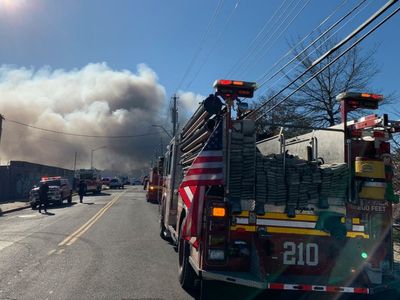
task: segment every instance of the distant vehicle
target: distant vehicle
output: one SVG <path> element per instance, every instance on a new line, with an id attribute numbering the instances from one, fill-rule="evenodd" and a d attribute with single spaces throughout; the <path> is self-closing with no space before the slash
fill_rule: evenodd
<path id="1" fill-rule="evenodd" d="M 159 203 L 161 199 L 162 194 L 163 178 L 163 168 L 161 167 L 153 167 L 150 172 L 149 177 L 149 181 L 147 186 L 147 190 L 146 197 L 147 202 L 155 203 Z M 160 157 L 160 161 L 164 160 Z M 161 165 L 161 162 L 158 164 Z"/>
<path id="2" fill-rule="evenodd" d="M 68 203 L 72 203 L 72 188 L 69 183 L 68 179 L 60 177 L 42 177 L 40 181 L 39 185 L 46 181 L 49 186 L 48 199 L 48 203 L 56 203 L 61 205 L 65 199 Z M 39 186 L 35 186 L 29 193 L 29 201 L 32 209 L 35 209 L 39 204 Z"/>
<path id="3" fill-rule="evenodd" d="M 130 182 L 132 186 L 133 185 L 142 185 L 142 181 L 136 178 L 131 178 Z"/>
<path id="4" fill-rule="evenodd" d="M 130 185 L 131 183 L 131 182 L 128 177 L 122 177 L 121 179 L 124 185 Z"/>
<path id="5" fill-rule="evenodd" d="M 85 182 L 86 187 L 85 194 L 88 192 L 92 192 L 94 194 L 99 194 L 101 191 L 102 187 L 102 183 L 100 175 L 98 170 L 94 169 L 81 169 L 76 173 L 77 181 L 78 183 L 81 179 Z"/>
<path id="6" fill-rule="evenodd" d="M 122 181 L 118 178 L 115 178 L 111 179 L 111 180 L 109 185 L 110 189 L 114 189 L 116 188 L 123 189 L 124 187 L 124 185 Z"/>
<path id="7" fill-rule="evenodd" d="M 109 177 L 103 177 L 101 180 L 102 185 L 109 186 L 110 184 L 111 178 Z"/>

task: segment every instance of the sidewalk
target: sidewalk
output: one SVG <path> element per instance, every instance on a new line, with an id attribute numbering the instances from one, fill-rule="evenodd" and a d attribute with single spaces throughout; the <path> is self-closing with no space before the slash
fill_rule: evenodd
<path id="1" fill-rule="evenodd" d="M 19 210 L 26 209 L 24 208 L 29 208 L 30 206 L 29 202 L 25 201 L 16 201 L 12 202 L 8 202 L 4 203 L 0 202 L 0 215 L 3 214 L 13 212 Z"/>

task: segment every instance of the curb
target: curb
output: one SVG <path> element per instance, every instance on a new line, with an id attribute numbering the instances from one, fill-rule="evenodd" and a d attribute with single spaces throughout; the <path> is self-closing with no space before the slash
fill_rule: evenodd
<path id="1" fill-rule="evenodd" d="M 27 206 L 22 206 L 6 210 L 1 210 L 1 207 L 0 210 L 0 216 L 4 214 L 5 214 L 21 210 L 25 209 L 30 208 L 30 205 L 25 205 Z"/>

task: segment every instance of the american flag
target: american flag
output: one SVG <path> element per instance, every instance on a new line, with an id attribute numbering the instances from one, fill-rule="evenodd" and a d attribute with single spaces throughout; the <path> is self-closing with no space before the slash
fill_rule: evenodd
<path id="1" fill-rule="evenodd" d="M 203 148 L 195 159 L 185 175 L 179 188 L 179 192 L 183 200 L 185 205 L 188 209 L 188 213 L 185 224 L 183 226 L 182 232 L 184 237 L 194 243 L 195 247 L 197 244 L 196 239 L 199 235 L 201 227 L 202 215 L 206 187 L 212 185 L 221 185 L 224 183 L 222 137 L 222 124 L 221 120 L 216 127 Z"/>

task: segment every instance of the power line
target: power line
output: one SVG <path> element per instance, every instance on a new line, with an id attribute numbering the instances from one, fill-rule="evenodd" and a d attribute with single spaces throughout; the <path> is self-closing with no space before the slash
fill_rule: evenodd
<path id="1" fill-rule="evenodd" d="M 181 87 L 186 78 L 190 72 L 204 45 L 203 45 L 207 37 L 211 30 L 213 24 L 218 16 L 223 4 L 224 0 L 220 0 L 208 24 L 204 33 L 192 58 L 187 68 L 184 73 L 184 74 L 175 91 L 178 91 Z"/>
<path id="2" fill-rule="evenodd" d="M 101 135 L 94 135 L 80 134 L 61 131 L 38 127 L 33 125 L 27 124 L 15 120 L 7 119 L 9 118 L 4 118 L 4 120 L 13 123 L 33 129 L 39 130 L 41 131 L 55 133 L 64 135 L 80 137 L 93 138 L 105 138 L 110 139 L 131 138 L 143 137 L 147 136 L 156 135 L 160 133 L 161 132 L 155 132 L 143 134 L 131 135 L 119 135 L 115 136 Z"/>
<path id="3" fill-rule="evenodd" d="M 368 26 L 392 6 L 397 2 L 397 0 L 393 0 L 388 2 L 383 6 L 363 23 L 347 36 L 324 54 L 313 62 L 308 69 L 303 72 L 273 96 L 265 103 L 264 103 L 250 113 L 247 117 L 248 118 L 254 115 L 258 112 L 264 107 L 271 101 L 281 94 L 289 87 L 306 74 L 317 65 L 329 56 L 338 50 L 345 44 L 353 38 Z M 329 63 L 322 68 L 291 93 L 283 99 L 274 105 L 261 115 L 257 117 L 257 121 L 265 114 L 269 112 L 281 104 L 303 87 L 309 82 L 317 76 L 334 63 L 358 44 L 378 28 L 382 25 L 396 13 L 400 10 L 400 6 L 398 8 L 383 20 L 375 26 L 364 35 L 355 42 L 342 53 Z"/>
<path id="4" fill-rule="evenodd" d="M 292 14 L 302 1 L 303 0 L 292 0 L 284 10 L 278 18 L 272 25 L 270 30 L 261 38 L 258 44 L 247 57 L 247 60 L 242 61 L 242 63 L 237 69 L 237 73 L 243 73 L 254 60 L 253 57 L 257 57 L 260 53 L 260 48 L 264 48 L 265 44 L 268 43 L 278 30 L 283 26 L 286 21 Z"/>
<path id="5" fill-rule="evenodd" d="M 276 14 L 278 13 L 288 0 L 284 0 L 281 4 L 275 11 L 271 17 L 265 22 L 262 28 L 253 39 L 249 44 L 249 45 L 245 51 L 245 54 L 247 51 L 247 56 L 246 54 L 244 58 L 239 58 L 236 62 L 228 72 L 225 77 L 228 78 L 235 72 L 236 68 L 240 65 L 249 57 L 256 47 L 256 43 L 260 37 L 264 32 L 269 24 L 275 17 Z M 290 4 L 294 2 L 294 0 L 290 3 Z M 280 16 L 278 19 L 281 18 Z"/>
<path id="6" fill-rule="evenodd" d="M 332 61 L 321 69 L 297 88 L 291 93 L 283 99 L 267 110 L 263 115 L 269 112 L 281 104 L 306 85 L 312 80 L 337 61 L 344 55 L 354 48 L 354 47 L 362 41 L 371 34 L 382 25 L 392 17 L 398 12 L 400 11 L 400 7 L 399 7 L 383 20 L 375 26 L 360 38 L 358 39 L 349 47 Z M 256 121 L 260 119 L 262 116 L 258 116 L 260 117 L 257 117 Z"/>
<path id="7" fill-rule="evenodd" d="M 323 21 L 309 33 L 304 37 L 295 45 L 285 54 L 276 62 L 275 62 L 273 66 L 271 66 L 261 78 L 256 81 L 256 82 L 260 82 L 278 65 L 289 55 L 303 42 L 308 38 L 328 21 L 332 16 L 336 14 L 336 12 L 349 0 L 343 0 Z M 365 1 L 367 0 L 362 0 Z"/>
<path id="8" fill-rule="evenodd" d="M 322 33 L 313 41 L 282 67 L 267 79 L 266 79 L 260 83 L 259 88 L 263 87 L 265 84 L 274 78 L 280 73 L 288 66 L 305 53 L 308 49 L 314 45 L 326 35 L 355 11 L 367 0 L 363 0 L 338 20 Z M 288 73 L 292 72 L 295 68 L 301 64 L 304 60 L 321 47 L 326 43 L 345 26 L 367 7 L 368 7 L 371 2 L 370 2 L 360 10 L 343 24 L 335 31 L 328 37 L 315 49 L 306 56 L 303 60 L 298 63 L 292 68 L 290 69 Z M 276 81 L 271 85 L 274 86 L 286 76 L 282 76 L 279 80 Z M 263 78 L 265 78 L 267 74 L 263 74 Z M 298 44 L 292 48 L 295 49 L 298 45 Z"/>
<path id="9" fill-rule="evenodd" d="M 291 73 L 308 58 L 325 44 L 330 40 L 345 26 L 350 22 L 359 14 L 371 4 L 371 2 L 370 2 L 365 5 L 365 6 L 349 19 L 342 25 L 329 36 L 319 45 L 309 53 L 287 72 L 282 71 L 284 70 L 279 71 L 284 74 L 282 76 L 271 84 L 269 87 L 270 89 L 272 88 L 285 78 L 286 78 L 290 77 L 287 75 Z M 298 57 L 308 49 L 309 49 L 311 45 L 308 46 L 295 57 Z M 264 88 L 262 87 L 270 80 L 266 80 L 260 84 L 260 90 Z"/>
<path id="10" fill-rule="evenodd" d="M 204 61 L 192 79 L 188 84 L 185 89 L 188 89 L 195 80 L 202 70 L 208 61 L 211 55 L 215 50 L 222 36 L 225 32 L 225 30 L 229 24 L 241 0 L 237 0 L 236 4 L 234 6 L 225 22 L 225 23 L 220 31 L 220 33 L 217 38 L 214 44 L 211 48 L 211 49 L 208 53 Z"/>
<path id="11" fill-rule="evenodd" d="M 252 66 L 258 63 L 264 57 L 265 57 L 268 52 L 276 43 L 279 39 L 286 31 L 290 26 L 297 18 L 303 11 L 310 2 L 312 0 L 307 0 L 304 4 L 298 11 L 291 19 L 283 29 L 281 28 L 282 26 L 286 21 L 289 16 L 296 10 L 297 6 L 302 1 L 300 1 L 296 4 L 292 10 L 283 21 L 274 31 L 272 35 L 262 44 L 261 49 L 258 53 L 257 57 L 253 60 L 253 62 L 246 65 L 246 67 L 243 72 L 244 74 L 248 72 L 251 67 Z M 270 40 L 277 32 L 279 32 L 278 36 L 273 39 L 271 43 Z M 265 49 L 266 45 L 268 47 Z"/>

